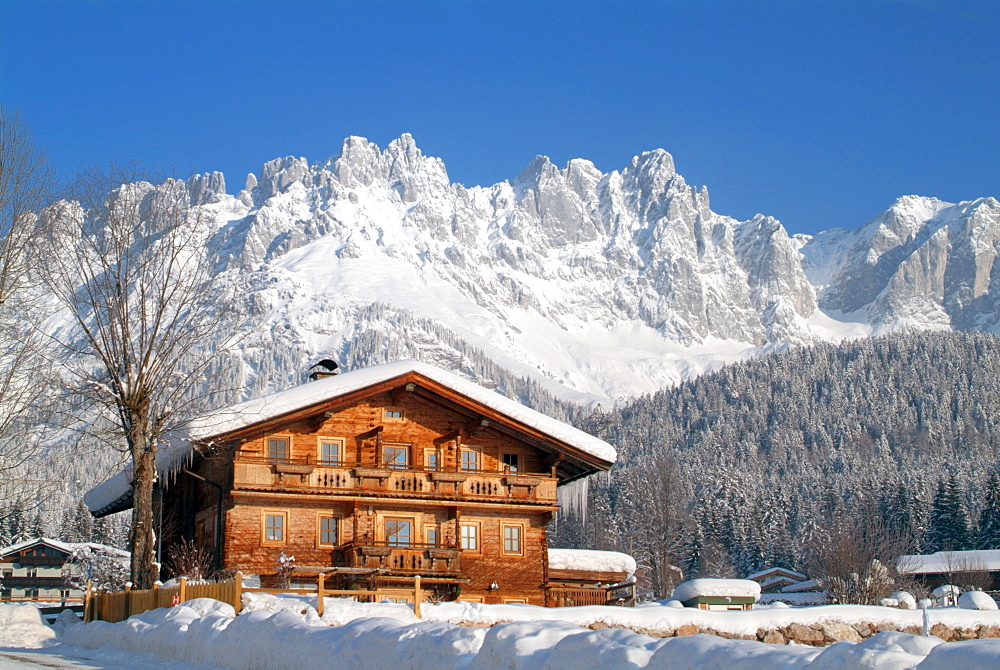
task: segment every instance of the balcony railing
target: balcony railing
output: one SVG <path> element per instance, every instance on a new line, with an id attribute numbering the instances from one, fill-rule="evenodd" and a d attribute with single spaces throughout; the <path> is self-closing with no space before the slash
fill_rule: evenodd
<path id="1" fill-rule="evenodd" d="M 556 499 L 556 480 L 548 473 L 516 473 L 478 470 L 466 471 L 423 469 L 397 469 L 366 464 L 340 462 L 333 464 L 317 462 L 313 459 L 287 459 L 279 462 L 257 457 L 239 457 L 234 464 L 234 487 L 240 488 L 326 492 L 349 494 L 377 492 L 381 495 L 397 494 L 401 497 L 510 500 L 520 502 L 554 503 Z"/>
<path id="2" fill-rule="evenodd" d="M 368 541 L 357 541 L 344 546 L 344 557 L 348 567 L 375 568 L 396 572 L 438 576 L 445 575 L 452 576 L 459 574 L 461 567 L 461 550 L 456 548 L 414 543 L 405 545 Z"/>
<path id="3" fill-rule="evenodd" d="M 4 576 L 2 579 L 3 585 L 5 589 L 53 588 L 64 588 L 64 582 L 63 578 L 58 576 L 50 577 L 10 576 Z"/>
<path id="4" fill-rule="evenodd" d="M 46 566 L 61 566 L 66 560 L 65 556 L 30 555 L 29 555 L 25 556 L 15 557 L 10 560 L 23 566 L 27 565 Z"/>

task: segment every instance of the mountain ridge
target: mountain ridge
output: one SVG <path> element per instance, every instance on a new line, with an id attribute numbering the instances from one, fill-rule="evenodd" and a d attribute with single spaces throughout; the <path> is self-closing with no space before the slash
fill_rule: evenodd
<path id="1" fill-rule="evenodd" d="M 339 155 L 315 164 L 293 156 L 268 161 L 237 196 L 228 195 L 221 174 L 198 175 L 187 182 L 194 203 L 211 212 L 219 227 L 211 244 L 223 271 L 258 275 L 250 301 L 270 332 L 245 357 L 248 368 L 271 368 L 276 375 L 251 392 L 274 390 L 298 381 L 294 376 L 321 350 L 349 358 L 350 336 L 361 307 L 377 301 L 437 322 L 514 373 L 538 380 L 552 390 L 568 385 L 575 400 L 598 401 L 653 391 L 726 363 L 780 347 L 909 330 L 950 329 L 997 331 L 1000 323 L 993 273 L 1000 237 L 1000 204 L 992 197 L 956 204 L 906 195 L 868 223 L 854 230 L 837 229 L 813 236 L 791 235 L 777 219 L 760 214 L 743 222 L 711 211 L 707 188 L 688 185 L 665 149 L 642 152 L 621 170 L 602 173 L 589 160 L 573 158 L 561 169 L 544 156 L 536 156 L 517 177 L 489 186 L 468 187 L 451 182 L 442 159 L 424 155 L 408 133 L 381 148 L 361 137 L 346 137 Z M 291 347 L 281 363 L 296 362 L 286 373 L 263 360 L 278 347 Z"/>

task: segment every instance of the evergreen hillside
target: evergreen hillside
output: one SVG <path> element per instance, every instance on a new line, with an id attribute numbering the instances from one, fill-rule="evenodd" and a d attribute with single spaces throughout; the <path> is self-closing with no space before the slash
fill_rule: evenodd
<path id="1" fill-rule="evenodd" d="M 564 513 L 557 537 L 566 544 L 591 543 L 633 551 L 655 570 L 670 570 L 660 556 L 666 546 L 669 559 L 691 572 L 745 574 L 773 563 L 807 569 L 811 552 L 839 525 L 862 509 L 878 509 L 888 527 L 901 529 L 914 551 L 1000 546 L 992 529 L 993 510 L 984 514 L 986 482 L 996 468 L 1000 441 L 1000 338 L 978 333 L 924 333 L 795 348 L 734 365 L 586 419 L 586 425 L 619 447 L 619 463 L 609 477 L 591 484 L 588 507 Z"/>

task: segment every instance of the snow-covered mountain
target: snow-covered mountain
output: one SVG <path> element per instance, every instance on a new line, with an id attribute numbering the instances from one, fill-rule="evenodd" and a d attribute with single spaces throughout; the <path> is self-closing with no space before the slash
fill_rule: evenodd
<path id="1" fill-rule="evenodd" d="M 339 156 L 317 165 L 292 156 L 268 162 L 237 196 L 227 195 L 221 173 L 198 176 L 187 182 L 192 199 L 217 219 L 218 232 L 211 243 L 224 271 L 258 276 L 247 305 L 265 324 L 244 349 L 250 394 L 295 384 L 320 353 L 352 364 L 368 364 L 410 355 L 455 370 L 469 370 L 473 358 L 484 357 L 517 375 L 534 379 L 563 397 L 582 401 L 634 395 L 658 389 L 717 366 L 782 345 L 834 340 L 903 329 L 951 328 L 997 330 L 1000 322 L 992 271 L 1000 237 L 1000 204 L 993 197 L 954 205 L 927 198 L 908 196 L 856 231 L 834 230 L 814 237 L 790 235 L 776 219 L 760 215 L 743 222 L 712 212 L 706 188 L 693 188 L 676 172 L 672 157 L 662 149 L 643 153 L 622 170 L 603 174 L 591 162 L 576 158 L 561 169 L 539 155 L 516 178 L 488 187 L 470 188 L 451 182 L 441 159 L 424 156 L 407 134 L 382 149 L 362 138 L 346 138 Z"/>

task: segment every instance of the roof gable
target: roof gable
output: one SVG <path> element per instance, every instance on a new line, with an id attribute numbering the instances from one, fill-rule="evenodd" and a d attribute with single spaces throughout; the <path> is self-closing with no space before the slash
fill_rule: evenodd
<path id="1" fill-rule="evenodd" d="M 600 439 L 467 380 L 430 365 L 408 360 L 353 371 L 321 379 L 202 415 L 188 424 L 186 432 L 175 435 L 157 451 L 157 469 L 161 476 L 180 470 L 194 458 L 196 446 L 226 441 L 349 404 L 386 391 L 414 385 L 413 391 L 431 395 L 439 400 L 454 403 L 486 420 L 497 430 L 511 431 L 520 438 L 560 458 L 556 468 L 562 484 L 611 467 L 618 457 L 614 447 Z M 85 495 L 85 503 L 94 514 L 101 515 L 126 509 L 131 505 L 131 465 Z"/>
<path id="2" fill-rule="evenodd" d="M 609 468 L 617 458 L 616 450 L 608 443 L 558 420 L 554 419 L 490 390 L 435 367 L 413 361 L 401 361 L 324 378 L 286 390 L 203 415 L 189 424 L 189 440 L 196 442 L 213 442 L 232 438 L 247 430 L 257 430 L 269 424 L 283 422 L 321 411 L 332 403 L 349 403 L 384 391 L 411 383 L 472 410 L 509 428 L 560 446 L 561 451 L 592 463 L 595 470 Z"/>

